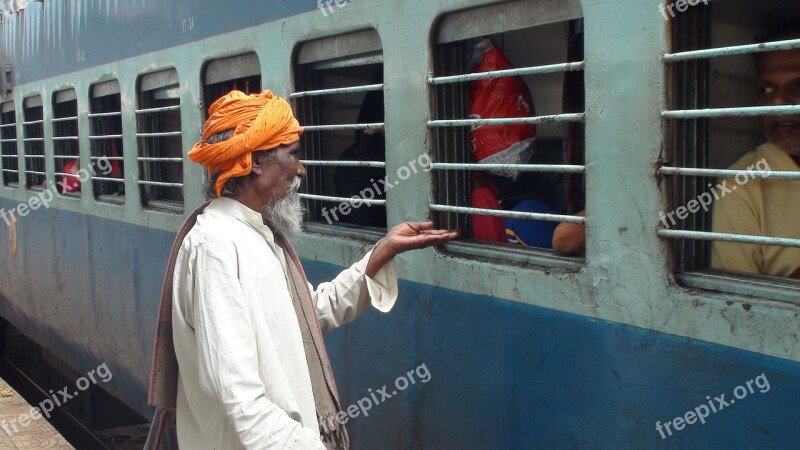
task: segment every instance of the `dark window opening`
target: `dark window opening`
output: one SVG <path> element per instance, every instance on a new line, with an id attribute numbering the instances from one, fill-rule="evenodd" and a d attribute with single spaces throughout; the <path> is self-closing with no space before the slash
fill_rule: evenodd
<path id="1" fill-rule="evenodd" d="M 139 84 L 139 108 L 136 112 L 137 116 L 137 137 L 139 148 L 139 180 L 142 203 L 144 207 L 175 212 L 183 212 L 183 170 L 180 103 L 180 91 L 176 71 L 172 70 L 143 76 Z"/>
<path id="2" fill-rule="evenodd" d="M 306 162 L 307 177 L 302 191 L 307 205 L 307 222 L 344 227 L 365 227 L 379 230 L 387 228 L 386 195 L 381 179 L 386 181 L 384 124 L 383 59 L 380 38 L 375 30 L 368 30 L 304 43 L 298 50 L 295 63 L 295 93 L 291 95 L 298 119 L 306 131 L 301 141 L 303 158 Z"/>
<path id="3" fill-rule="evenodd" d="M 0 113 L 0 148 L 2 151 L 2 158 L 1 165 L 3 185 L 13 187 L 19 185 L 19 161 L 16 126 L 16 114 L 13 102 L 2 103 L 2 113 Z"/>
<path id="4" fill-rule="evenodd" d="M 78 108 L 75 90 L 59 91 L 54 95 L 52 124 L 53 130 L 53 141 L 55 173 L 58 192 L 64 196 L 81 197 L 81 186 L 78 174 L 80 167 L 78 120 Z"/>
<path id="5" fill-rule="evenodd" d="M 43 110 L 41 97 L 33 97 L 25 99 L 24 106 L 23 125 L 24 135 L 23 140 L 24 146 L 25 170 L 26 187 L 30 189 L 43 189 L 46 185 L 44 142 Z"/>
<path id="6" fill-rule="evenodd" d="M 100 201 L 121 204 L 125 201 L 124 167 L 123 154 L 121 99 L 118 82 L 110 81 L 93 86 L 89 117 L 91 124 L 91 165 L 92 179 L 95 198 Z"/>

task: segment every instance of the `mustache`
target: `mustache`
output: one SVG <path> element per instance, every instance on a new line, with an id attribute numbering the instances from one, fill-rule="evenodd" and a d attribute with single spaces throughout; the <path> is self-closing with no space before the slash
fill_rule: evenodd
<path id="1" fill-rule="evenodd" d="M 302 178 L 298 176 L 296 176 L 293 181 L 292 185 L 289 187 L 289 191 L 299 191 L 300 188 L 302 184 Z"/>

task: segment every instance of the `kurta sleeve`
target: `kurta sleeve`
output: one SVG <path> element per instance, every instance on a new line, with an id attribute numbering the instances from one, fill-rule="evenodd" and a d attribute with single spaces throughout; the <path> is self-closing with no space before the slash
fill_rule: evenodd
<path id="1" fill-rule="evenodd" d="M 739 192 L 734 192 L 719 199 L 714 206 L 713 213 L 713 231 L 723 233 L 756 235 L 762 235 L 756 210 L 746 195 L 743 195 Z M 714 241 L 712 249 L 712 267 L 727 270 L 753 274 L 763 273 L 764 257 L 759 245 L 719 241 Z"/>
<path id="2" fill-rule="evenodd" d="M 381 312 L 389 312 L 396 302 L 398 291 L 396 269 L 393 261 L 389 262 L 372 278 L 366 276 L 365 271 L 372 254 L 371 250 L 366 256 L 349 268 L 340 273 L 333 281 L 321 284 L 315 289 L 310 286 L 314 296 L 314 300 L 322 332 L 326 333 L 359 317 L 370 303 Z"/>
<path id="3" fill-rule="evenodd" d="M 269 448 L 308 449 L 325 449 L 317 431 L 302 426 L 267 398 L 265 386 L 259 376 L 259 362 L 254 329 L 237 274 L 238 270 L 236 250 L 232 242 L 206 242 L 197 248 L 196 273 L 194 280 L 196 297 L 193 303 L 194 327 L 197 340 L 199 377 L 201 388 L 221 404 L 239 436 L 243 448 L 250 450 Z"/>

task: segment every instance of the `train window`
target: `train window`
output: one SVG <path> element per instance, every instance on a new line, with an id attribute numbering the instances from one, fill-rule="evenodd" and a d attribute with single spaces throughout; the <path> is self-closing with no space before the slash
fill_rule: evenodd
<path id="1" fill-rule="evenodd" d="M 261 71 L 259 59 L 255 52 L 246 54 L 212 60 L 206 66 L 203 79 L 204 87 L 205 113 L 207 118 L 209 108 L 212 103 L 232 90 L 239 90 L 247 94 L 257 93 L 261 92 Z"/>
<path id="2" fill-rule="evenodd" d="M 2 157 L 1 161 L 3 185 L 13 187 L 17 186 L 19 182 L 18 152 L 15 105 L 13 101 L 3 103 L 0 107 L 0 148 L 2 151 Z"/>
<path id="3" fill-rule="evenodd" d="M 57 91 L 53 96 L 53 118 L 51 119 L 53 132 L 53 143 L 55 166 L 55 175 L 58 182 L 57 186 L 59 193 L 66 196 L 79 197 L 81 192 L 80 180 L 76 175 L 80 168 L 78 121 L 78 109 L 76 93 L 74 89 Z"/>
<path id="4" fill-rule="evenodd" d="M 23 123 L 23 136 L 25 167 L 25 173 L 26 187 L 32 189 L 43 189 L 46 185 L 44 142 L 44 127 L 42 97 L 38 96 L 33 97 L 29 97 L 24 100 Z"/>
<path id="5" fill-rule="evenodd" d="M 124 203 L 125 188 L 124 183 L 124 174 L 121 101 L 119 82 L 115 79 L 93 85 L 91 89 L 91 98 L 89 118 L 91 125 L 91 133 L 89 137 L 91 145 L 92 180 L 95 198 L 99 201 L 120 204 Z"/>
<path id="6" fill-rule="evenodd" d="M 179 213 L 183 211 L 183 175 L 180 100 L 180 89 L 176 70 L 172 69 L 165 71 L 144 75 L 140 78 L 138 91 L 137 128 L 139 176 L 142 203 L 145 207 Z"/>
<path id="7" fill-rule="evenodd" d="M 755 276 L 800 277 L 800 211 L 795 207 L 800 198 L 800 88 L 800 12 L 781 3 L 720 2 L 695 6 L 671 19 L 672 50 L 663 57 L 672 80 L 664 116 L 668 131 L 668 148 L 660 171 L 671 203 L 659 216 L 659 236 L 674 239 L 675 269 L 684 280 L 730 279 L 730 275 L 747 282 L 760 283 Z"/>
<path id="8" fill-rule="evenodd" d="M 375 30 L 365 30 L 343 35 L 305 42 L 297 50 L 295 56 L 295 92 L 289 96 L 294 103 L 295 111 L 306 132 L 302 140 L 304 160 L 308 174 L 302 195 L 307 203 L 307 225 L 313 224 L 332 225 L 340 227 L 366 227 L 378 230 L 387 228 L 385 192 L 379 187 L 386 176 L 385 161 L 383 77 L 383 55 L 380 37 Z"/>
<path id="9" fill-rule="evenodd" d="M 553 249 L 570 254 L 583 254 L 585 240 L 584 187 L 584 149 L 583 24 L 579 1 L 516 1 L 446 15 L 440 21 L 435 35 L 434 74 L 429 80 L 433 97 L 430 126 L 435 147 L 433 212 L 440 228 L 461 228 L 470 244 L 463 247 L 503 246 L 504 250 Z"/>

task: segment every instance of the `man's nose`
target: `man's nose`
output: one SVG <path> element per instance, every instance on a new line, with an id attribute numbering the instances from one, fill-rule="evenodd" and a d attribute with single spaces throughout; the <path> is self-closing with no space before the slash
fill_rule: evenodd
<path id="1" fill-rule="evenodd" d="M 301 163 L 299 163 L 299 168 L 297 172 L 297 176 L 302 177 L 300 178 L 305 179 L 307 175 L 307 172 L 305 166 Z"/>

